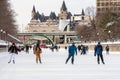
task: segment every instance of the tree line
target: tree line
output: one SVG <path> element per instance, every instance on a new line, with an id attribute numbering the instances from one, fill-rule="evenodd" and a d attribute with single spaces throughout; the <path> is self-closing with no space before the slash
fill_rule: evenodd
<path id="1" fill-rule="evenodd" d="M 5 40 L 6 39 L 8 41 L 13 41 L 13 39 L 6 35 L 8 34 L 12 34 L 10 35 L 16 36 L 16 34 L 18 31 L 18 26 L 16 24 L 16 20 L 15 19 L 16 13 L 15 13 L 13 9 L 12 11 L 12 8 L 10 4 L 10 0 L 0 0 L 0 39 Z"/>
<path id="2" fill-rule="evenodd" d="M 104 12 L 104 13 L 97 15 L 95 15 L 95 11 L 94 7 L 88 7 L 86 10 L 86 14 L 89 16 L 90 26 L 86 25 L 77 25 L 75 29 L 77 33 L 78 38 L 83 41 L 112 41 L 119 40 L 120 38 L 120 32 L 119 34 L 120 30 L 120 24 L 119 26 L 120 20 L 120 14 L 111 12 L 110 10 Z"/>

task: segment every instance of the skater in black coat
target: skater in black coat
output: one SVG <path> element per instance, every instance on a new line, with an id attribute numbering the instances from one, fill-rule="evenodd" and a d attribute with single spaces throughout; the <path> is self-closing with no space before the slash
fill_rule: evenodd
<path id="1" fill-rule="evenodd" d="M 14 64 L 15 62 L 15 54 L 18 54 L 18 51 L 20 51 L 19 47 L 18 49 L 17 47 L 14 42 L 13 44 L 12 42 L 12 45 L 8 48 L 8 52 L 11 54 L 10 57 L 8 64 L 9 63 L 10 63 L 12 59 Z"/>

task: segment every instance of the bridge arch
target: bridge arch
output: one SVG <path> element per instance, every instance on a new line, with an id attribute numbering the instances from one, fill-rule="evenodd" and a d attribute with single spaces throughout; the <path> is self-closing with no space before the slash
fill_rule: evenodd
<path id="1" fill-rule="evenodd" d="M 36 36 L 40 36 L 45 37 L 49 42 L 50 40 L 50 42 L 52 45 L 53 47 L 55 45 L 54 41 L 45 34 L 41 33 L 37 33 L 39 34 L 34 34 L 29 37 L 28 39 L 23 42 L 23 44 L 26 44 L 32 37 Z"/>

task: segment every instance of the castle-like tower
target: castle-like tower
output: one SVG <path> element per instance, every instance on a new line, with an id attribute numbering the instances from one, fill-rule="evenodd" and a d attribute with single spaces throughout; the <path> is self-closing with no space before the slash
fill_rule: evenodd
<path id="1" fill-rule="evenodd" d="M 36 13 L 35 6 L 33 6 L 33 8 L 31 16 L 32 18 L 31 17 L 32 20 L 36 19 Z"/>
<path id="2" fill-rule="evenodd" d="M 82 8 L 82 12 L 81 14 L 77 14 L 76 16 L 76 14 L 72 15 L 71 12 L 68 12 L 65 2 L 64 0 L 60 9 L 60 12 L 57 17 L 54 11 L 53 13 L 52 10 L 49 16 L 45 16 L 42 12 L 42 14 L 38 13 L 40 12 L 36 10 L 35 6 L 34 5 L 32 10 L 30 24 L 29 22 L 25 29 L 25 32 L 50 32 L 61 31 L 65 31 L 69 29 L 67 27 L 69 26 L 69 28 L 72 32 L 73 31 L 76 25 L 84 23 L 85 25 L 85 22 L 87 26 L 88 20 L 88 19 L 85 15 L 84 11 Z"/>
<path id="3" fill-rule="evenodd" d="M 68 17 L 68 13 L 67 8 L 64 0 L 61 8 L 60 11 L 60 13 L 58 15 L 59 19 L 67 19 Z"/>
<path id="4" fill-rule="evenodd" d="M 44 16 L 46 15 L 41 14 L 37 11 L 36 10 L 34 5 L 33 7 L 31 17 L 32 17 L 31 20 L 40 20 L 40 22 L 45 22 L 49 19 L 53 20 L 57 20 L 64 19 L 65 20 L 66 19 L 70 19 L 72 15 L 70 11 L 69 13 L 67 10 L 67 8 L 64 0 L 63 3 L 60 9 L 60 13 L 59 13 L 57 17 L 55 13 L 56 12 L 51 12 L 49 16 Z"/>

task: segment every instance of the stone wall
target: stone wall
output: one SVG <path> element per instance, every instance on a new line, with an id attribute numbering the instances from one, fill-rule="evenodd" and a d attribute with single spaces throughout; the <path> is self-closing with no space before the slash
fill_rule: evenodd
<path id="1" fill-rule="evenodd" d="M 108 44 L 110 49 L 110 51 L 115 52 L 120 52 L 120 44 Z M 82 45 L 87 45 L 89 48 L 89 50 L 94 50 L 94 48 L 97 43 L 95 44 L 86 44 L 88 43 Z M 65 48 L 65 46 L 69 47 L 68 46 L 72 44 L 59 44 L 61 45 L 57 45 L 61 47 L 61 48 Z M 103 48 L 104 52 L 105 50 L 105 48 L 107 44 L 102 44 Z M 76 46 L 80 45 L 82 44 L 76 44 Z"/>
<path id="2" fill-rule="evenodd" d="M 108 44 L 111 52 L 112 50 L 114 52 L 115 51 L 119 52 L 120 50 L 120 44 Z M 94 50 L 94 46 L 96 45 L 88 45 L 89 49 L 90 50 Z M 103 45 L 103 49 L 104 51 L 107 44 L 102 44 Z"/>
<path id="3" fill-rule="evenodd" d="M 115 51 L 120 52 L 120 44 L 108 44 L 111 52 L 112 50 L 114 52 Z M 89 49 L 90 50 L 94 50 L 94 46 L 96 45 L 88 45 Z M 104 51 L 107 44 L 102 44 L 103 45 L 103 49 Z"/>

